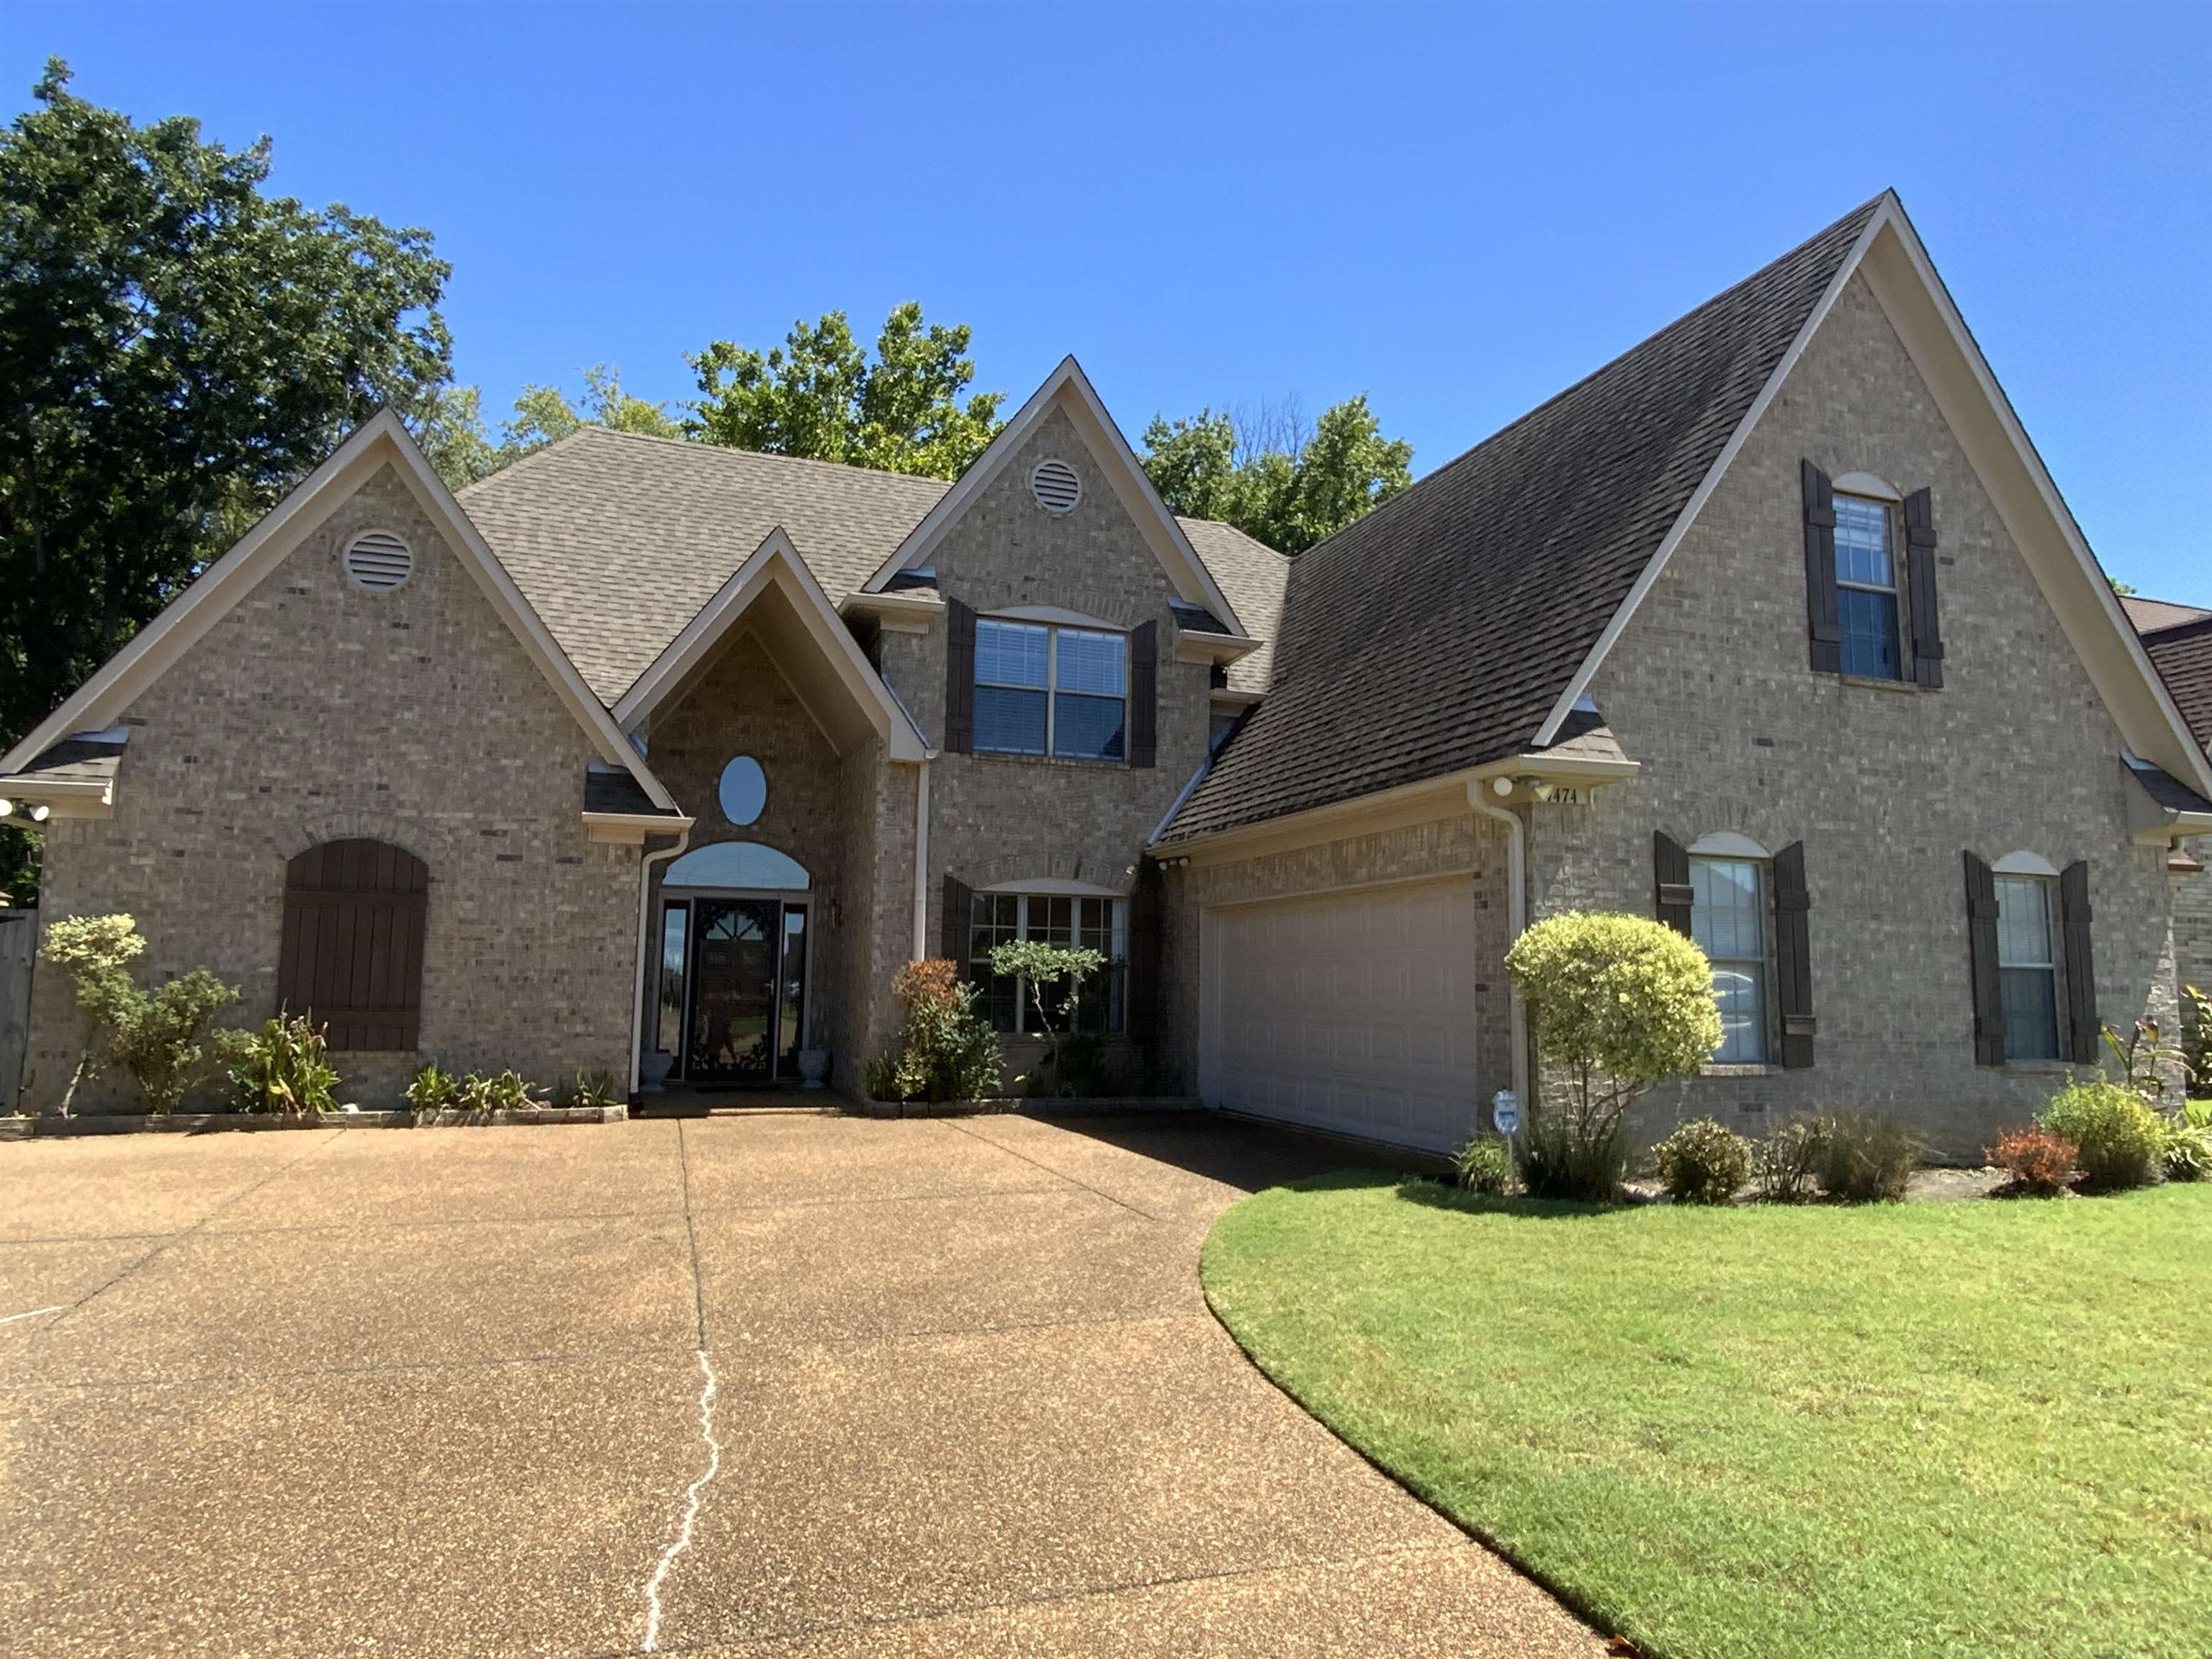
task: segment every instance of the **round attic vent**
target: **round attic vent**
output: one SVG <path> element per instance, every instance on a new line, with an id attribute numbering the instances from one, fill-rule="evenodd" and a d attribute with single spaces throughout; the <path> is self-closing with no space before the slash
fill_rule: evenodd
<path id="1" fill-rule="evenodd" d="M 413 572 L 413 556 L 407 544 L 392 533 L 372 530 L 358 536 L 347 546 L 343 562 L 348 580 L 357 587 L 374 592 L 391 592 L 406 582 Z"/>
<path id="2" fill-rule="evenodd" d="M 1032 471 L 1030 482 L 1033 496 L 1047 512 L 1056 516 L 1071 513 L 1081 500 L 1081 479 L 1073 465 L 1054 457 L 1040 461 Z"/>

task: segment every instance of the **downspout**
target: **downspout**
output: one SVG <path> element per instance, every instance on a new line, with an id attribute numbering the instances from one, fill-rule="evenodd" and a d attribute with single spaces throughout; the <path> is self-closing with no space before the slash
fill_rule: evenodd
<path id="1" fill-rule="evenodd" d="M 1526 826 L 1518 814 L 1485 798 L 1487 781 L 1478 778 L 1467 785 L 1469 804 L 1478 814 L 1503 823 L 1507 829 L 1509 877 L 1509 921 L 1514 939 L 1517 939 L 1528 927 L 1528 902 Z M 1513 1085 L 1525 1113 L 1529 1109 L 1528 1046 L 1525 1009 L 1519 990 L 1507 974 Z"/>
<path id="2" fill-rule="evenodd" d="M 927 757 L 917 766 L 915 849 L 915 853 L 911 959 L 920 962 L 927 957 L 927 891 L 929 812 L 929 764 Z"/>
<path id="3" fill-rule="evenodd" d="M 653 868 L 656 864 L 682 853 L 687 847 L 691 826 L 687 823 L 669 848 L 643 854 L 641 864 L 641 884 L 628 1094 L 634 1102 L 640 1089 L 644 1012 L 643 994 L 646 981 Z"/>

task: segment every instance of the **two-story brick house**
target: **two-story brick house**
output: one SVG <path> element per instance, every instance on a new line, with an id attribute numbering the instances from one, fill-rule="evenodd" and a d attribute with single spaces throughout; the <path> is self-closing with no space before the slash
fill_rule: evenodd
<path id="1" fill-rule="evenodd" d="M 44 915 L 125 908 L 140 916 L 155 974 L 204 963 L 245 985 L 249 1014 L 305 1005 L 329 1020 L 352 1096 L 387 1098 L 418 1060 L 713 1085 L 791 1079 L 818 1049 L 842 1089 L 893 1039 L 892 975 L 923 954 L 967 963 L 1018 1054 L 1027 1011 L 983 966 L 993 942 L 1022 935 L 1093 944 L 1120 965 L 1082 1009 L 1125 1085 L 1426 1147 L 1463 1139 L 1494 1089 L 1528 1083 L 1530 1054 L 1501 957 L 1520 925 L 1573 904 L 1656 909 L 1712 953 L 1729 1037 L 1712 1067 L 1654 1106 L 1743 1117 L 1819 1104 L 1887 1106 L 1961 1152 L 2091 1054 L 2095 1022 L 2175 1000 L 2169 843 L 2212 826 L 2209 769 L 1893 200 L 1885 196 L 1680 320 L 1297 561 L 1165 509 L 1079 368 L 1063 362 L 954 485 L 588 429 L 459 495 L 446 492 L 392 418 L 372 422 L 0 765 L 0 794 L 51 807 Z M 66 994 L 49 975 L 35 985 L 28 1097 L 51 1101 L 74 1051 Z"/>

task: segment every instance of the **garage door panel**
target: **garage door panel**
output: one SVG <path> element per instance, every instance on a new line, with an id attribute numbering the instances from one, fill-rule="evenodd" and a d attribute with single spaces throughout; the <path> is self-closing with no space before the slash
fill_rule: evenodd
<path id="1" fill-rule="evenodd" d="M 1449 1151 L 1464 1140 L 1474 1123 L 1482 977 L 1474 954 L 1478 933 L 1472 880 L 1458 879 L 1210 912 L 1201 966 L 1206 1021 L 1202 1037 L 1202 1089 L 1212 1104 L 1352 1133 Z"/>

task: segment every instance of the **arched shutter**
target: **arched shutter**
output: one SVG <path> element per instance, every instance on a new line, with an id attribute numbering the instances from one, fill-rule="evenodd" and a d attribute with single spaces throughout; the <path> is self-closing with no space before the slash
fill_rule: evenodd
<path id="1" fill-rule="evenodd" d="M 1656 898 L 1655 913 L 1659 921 L 1687 937 L 1692 933 L 1693 890 L 1691 884 L 1688 857 L 1685 848 L 1662 832 L 1654 832 L 1654 856 Z"/>
<path id="2" fill-rule="evenodd" d="M 1840 644 L 1841 635 L 1834 546 L 1835 513 L 1830 477 L 1808 459 L 1800 462 L 1803 502 L 1804 549 L 1808 595 L 1810 666 L 1817 672 L 1841 672 Z"/>
<path id="3" fill-rule="evenodd" d="M 944 748 L 950 752 L 972 753 L 976 633 L 975 617 L 972 608 L 957 599 L 948 599 L 945 705 Z"/>
<path id="4" fill-rule="evenodd" d="M 1127 728 L 1128 764 L 1134 769 L 1156 767 L 1158 684 L 1156 622 L 1147 621 L 1133 630 L 1130 639 L 1129 696 Z"/>
<path id="5" fill-rule="evenodd" d="M 2071 1055 L 2075 1063 L 2096 1064 L 2100 1058 L 2101 1031 L 2096 997 L 2091 922 L 2093 913 L 2088 891 L 2088 865 L 2078 860 L 2063 869 L 2059 882 L 2060 914 L 2065 988 L 2071 1035 Z"/>
<path id="6" fill-rule="evenodd" d="M 428 874 L 425 863 L 403 848 L 371 839 L 321 843 L 294 857 L 288 865 L 278 981 L 280 1006 L 325 1026 L 332 1051 L 407 1052 L 418 1048 Z"/>
<path id="7" fill-rule="evenodd" d="M 1915 683 L 1926 689 L 1940 689 L 1943 684 L 1944 648 L 1942 641 L 1937 581 L 1937 538 L 1933 519 L 1931 491 L 1924 487 L 1906 496 L 1904 507 Z"/>
<path id="8" fill-rule="evenodd" d="M 1776 921 L 1776 951 L 1782 1031 L 1782 1062 L 1785 1068 L 1800 1069 L 1814 1066 L 1814 1041 L 1815 1033 L 1809 962 L 1809 899 L 1802 843 L 1797 842 L 1777 853 L 1771 864 Z"/>
<path id="9" fill-rule="evenodd" d="M 1997 932 L 1998 908 L 1993 873 L 1987 863 L 1968 850 L 1964 855 L 1976 1064 L 2001 1066 L 2006 1060 L 2005 1028 L 1998 960 Z"/>

